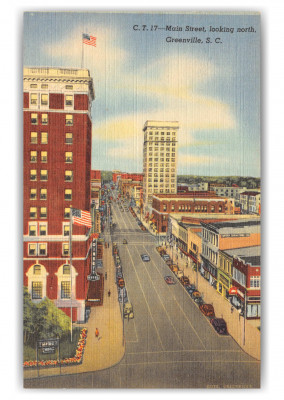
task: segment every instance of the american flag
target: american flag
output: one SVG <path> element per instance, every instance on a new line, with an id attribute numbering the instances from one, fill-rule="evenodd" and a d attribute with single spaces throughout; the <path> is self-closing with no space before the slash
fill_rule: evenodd
<path id="1" fill-rule="evenodd" d="M 83 33 L 83 43 L 89 45 L 96 47 L 96 37 L 91 36 L 87 34 Z"/>
<path id="2" fill-rule="evenodd" d="M 78 225 L 83 225 L 88 227 L 92 227 L 91 216 L 90 212 L 85 211 L 77 209 L 72 208 L 72 220 L 73 224 Z"/>

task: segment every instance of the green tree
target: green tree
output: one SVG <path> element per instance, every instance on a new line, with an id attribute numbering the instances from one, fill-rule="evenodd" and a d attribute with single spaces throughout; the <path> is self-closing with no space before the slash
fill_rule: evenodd
<path id="1" fill-rule="evenodd" d="M 24 307 L 23 314 L 24 336 L 24 344 L 29 344 L 34 346 L 37 340 L 45 338 L 60 337 L 70 331 L 70 318 L 61 310 L 57 308 L 51 300 L 46 297 L 45 299 L 38 303 L 33 303 L 26 287 L 24 289 Z"/>

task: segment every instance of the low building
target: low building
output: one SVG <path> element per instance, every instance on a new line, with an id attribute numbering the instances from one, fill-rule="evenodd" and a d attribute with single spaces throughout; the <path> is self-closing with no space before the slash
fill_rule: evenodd
<path id="1" fill-rule="evenodd" d="M 202 275 L 209 281 L 211 285 L 217 289 L 218 275 L 218 270 L 220 263 L 219 259 L 220 255 L 220 250 L 226 250 L 244 247 L 259 246 L 261 241 L 260 226 L 260 218 L 256 218 L 254 219 L 246 219 L 230 221 L 224 221 L 212 223 L 207 223 L 201 222 L 203 230 L 202 233 L 202 252 L 201 256 L 202 260 L 201 271 Z"/>
<path id="2" fill-rule="evenodd" d="M 91 188 L 91 205 L 95 206 L 95 208 L 98 208 L 99 206 L 99 193 L 102 186 L 101 183 L 101 171 L 99 170 L 91 170 L 91 176 L 90 180 Z"/>
<path id="3" fill-rule="evenodd" d="M 247 319 L 259 319 L 261 315 L 261 246 L 255 246 L 242 249 L 238 254 L 233 256 L 233 277 L 232 284 L 235 289 L 235 293 L 232 297 L 232 303 L 241 309 Z"/>
<path id="4" fill-rule="evenodd" d="M 256 214 L 260 215 L 261 201 L 261 196 L 260 192 L 256 191 L 246 191 L 241 193 L 240 194 L 240 200 L 241 212 L 244 214 Z"/>
<path id="5" fill-rule="evenodd" d="M 174 213 L 180 213 L 184 215 L 189 215 L 194 213 L 209 214 L 215 214 L 219 215 L 224 214 L 234 214 L 234 200 L 223 198 L 216 196 L 214 192 L 209 192 L 199 191 L 197 192 L 191 192 L 183 194 L 159 194 L 153 195 L 152 210 L 152 221 L 158 233 L 166 233 L 168 226 L 168 215 Z"/>

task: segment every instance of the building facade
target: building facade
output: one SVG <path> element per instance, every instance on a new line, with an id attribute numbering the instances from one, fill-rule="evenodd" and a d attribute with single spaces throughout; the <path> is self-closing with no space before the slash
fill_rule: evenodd
<path id="1" fill-rule="evenodd" d="M 150 211 L 152 204 L 152 200 L 153 194 L 163 193 L 174 194 L 177 192 L 177 135 L 179 127 L 179 123 L 175 121 L 146 121 L 143 130 L 144 134 L 143 155 L 143 197 L 144 211 Z"/>
<path id="2" fill-rule="evenodd" d="M 72 265 L 70 266 L 70 250 L 69 246 L 70 224 L 70 207 L 90 211 L 91 137 L 92 139 L 91 106 L 94 96 L 93 82 L 87 69 L 45 68 L 24 68 L 23 78 L 24 104 L 24 222 L 23 226 L 24 240 L 24 284 L 28 289 L 33 301 L 38 302 L 46 296 L 68 315 L 72 315 L 73 320 L 82 321 L 85 316 L 85 299 L 87 291 L 87 277 L 90 265 L 90 240 L 87 227 L 74 225 L 72 239 Z"/>
<path id="3" fill-rule="evenodd" d="M 202 233 L 202 252 L 201 256 L 202 260 L 201 273 L 215 289 L 217 289 L 218 277 L 218 269 L 220 265 L 220 250 L 226 250 L 244 247 L 259 246 L 261 241 L 260 230 L 260 218 L 255 218 L 253 219 L 246 219 L 230 221 L 223 221 L 211 223 L 207 223 L 201 222 L 203 230 Z"/>
<path id="4" fill-rule="evenodd" d="M 213 192 L 208 192 L 200 191 L 198 192 L 192 192 L 177 194 L 154 194 L 152 199 L 152 220 L 155 225 L 157 232 L 162 233 L 167 232 L 168 224 L 168 216 L 172 213 L 180 213 L 184 215 L 189 215 L 194 213 L 211 214 L 234 214 L 234 204 L 232 204 L 233 200 L 219 197 Z"/>

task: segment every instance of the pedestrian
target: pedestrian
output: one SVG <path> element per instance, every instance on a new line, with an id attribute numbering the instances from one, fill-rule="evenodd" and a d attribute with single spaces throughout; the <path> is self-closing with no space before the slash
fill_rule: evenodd
<path id="1" fill-rule="evenodd" d="M 95 333 L 96 338 L 100 337 L 99 336 L 99 332 L 98 328 L 96 328 Z"/>
<path id="2" fill-rule="evenodd" d="M 109 247 L 109 241 L 108 243 L 108 249 Z"/>
<path id="3" fill-rule="evenodd" d="M 110 297 L 111 293 L 110 289 L 109 291 L 108 289 L 108 297 Z"/>
<path id="4" fill-rule="evenodd" d="M 105 272 L 105 280 L 107 280 L 107 272 Z"/>

